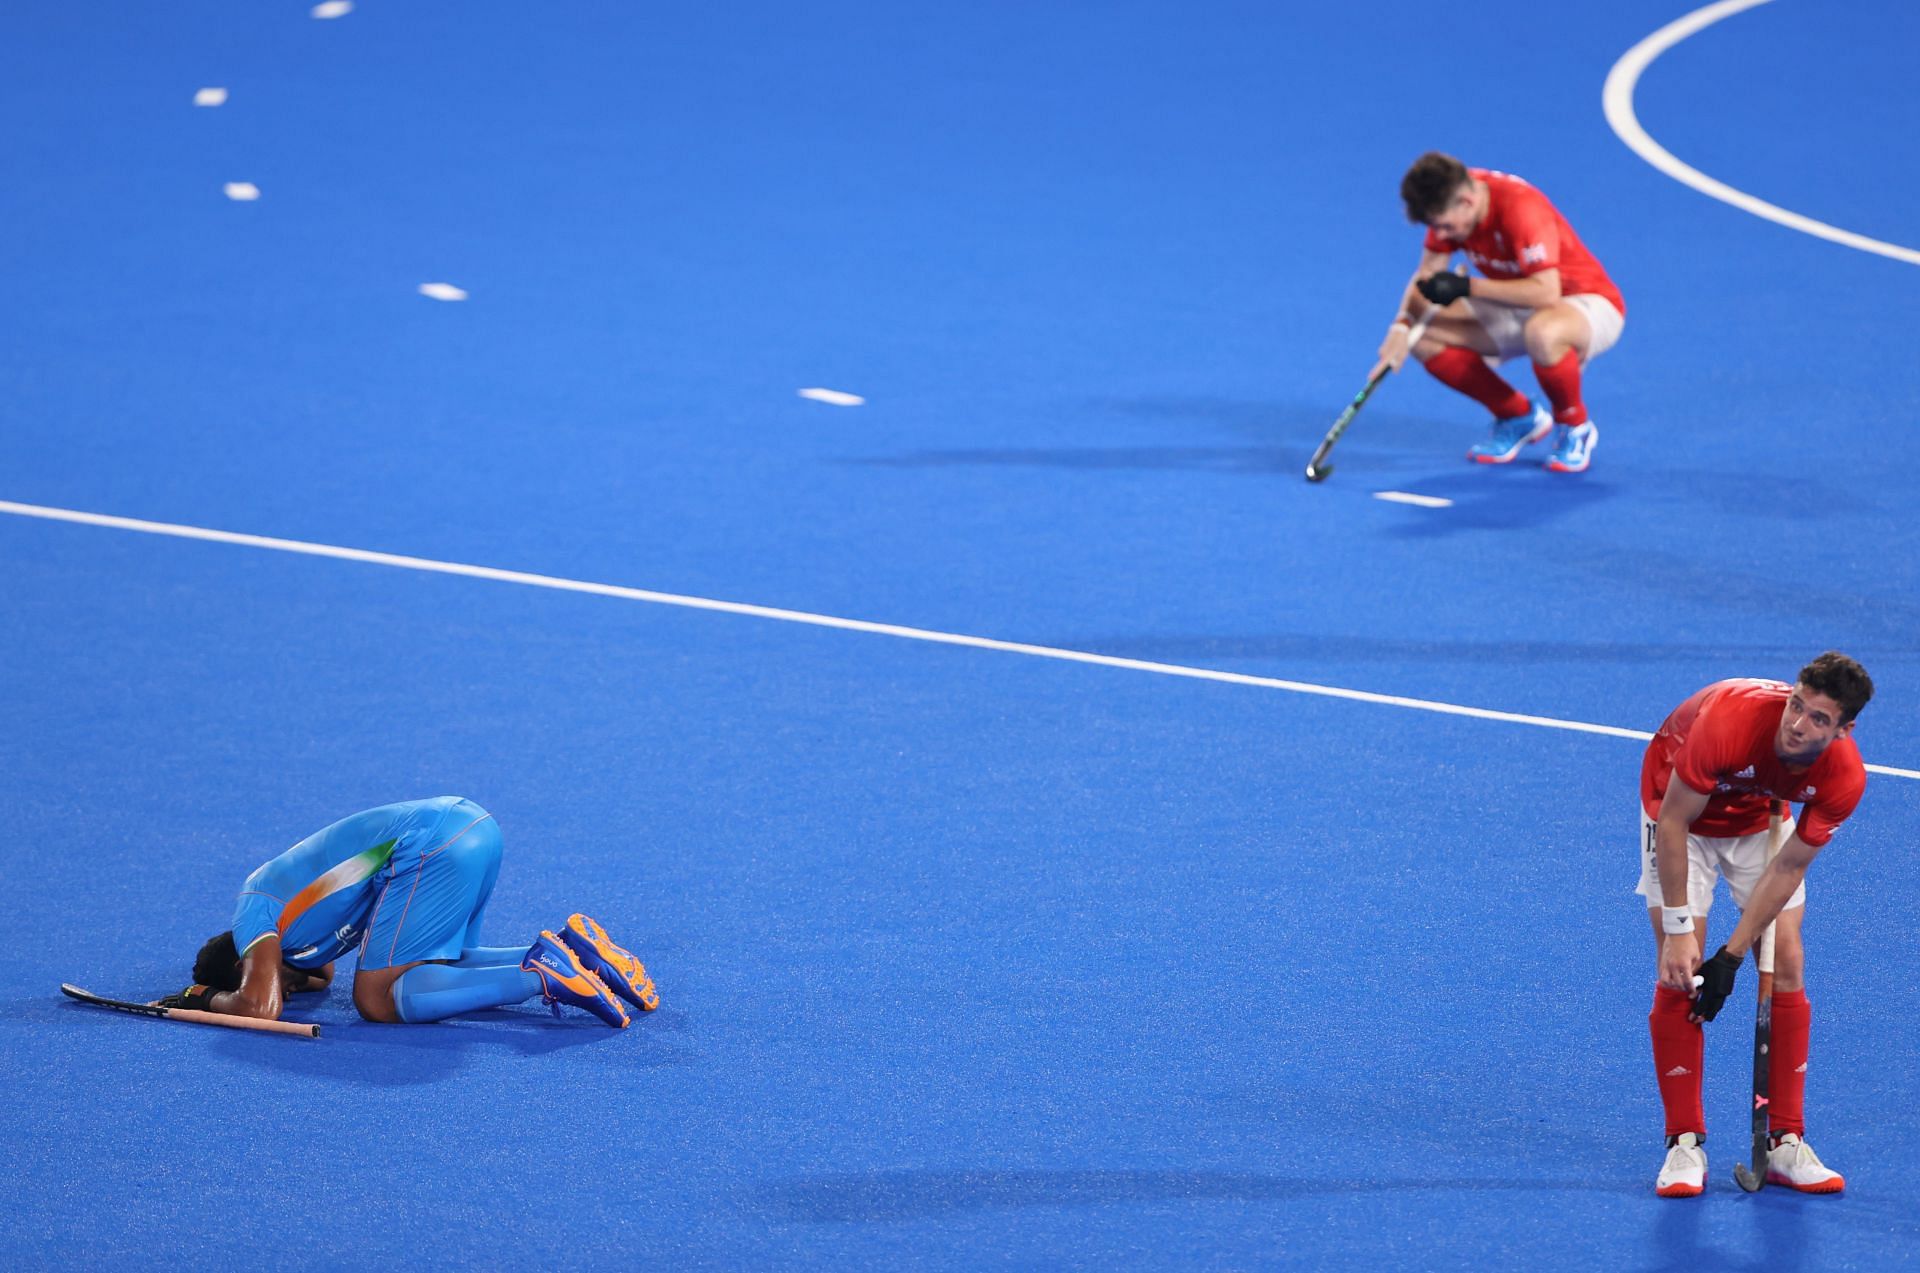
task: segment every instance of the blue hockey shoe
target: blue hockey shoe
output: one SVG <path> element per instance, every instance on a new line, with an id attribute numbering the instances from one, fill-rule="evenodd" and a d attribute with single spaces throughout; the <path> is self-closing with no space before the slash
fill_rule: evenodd
<path id="1" fill-rule="evenodd" d="M 1505 464 L 1515 459 L 1523 447 L 1541 440 L 1553 429 L 1553 418 L 1545 408 L 1535 403 L 1531 414 L 1495 420 L 1489 438 L 1469 448 L 1468 458 L 1483 464 Z"/>
<path id="2" fill-rule="evenodd" d="M 577 955 L 582 965 L 595 974 L 612 990 L 633 1005 L 645 1011 L 652 1011 L 658 1007 L 659 996 L 641 961 L 610 939 L 602 927 L 589 917 L 576 913 L 570 917 L 560 937 Z"/>
<path id="3" fill-rule="evenodd" d="M 615 1028 L 624 1028 L 631 1022 L 627 1010 L 595 973 L 583 966 L 575 952 L 549 931 L 543 931 L 528 951 L 520 967 L 537 975 L 541 978 L 543 998 L 558 1017 L 561 1002 L 584 1008 Z"/>
<path id="4" fill-rule="evenodd" d="M 1558 432 L 1546 468 L 1556 472 L 1576 473 L 1585 471 L 1590 463 L 1592 452 L 1597 444 L 1597 427 L 1589 421 L 1579 426 L 1557 425 Z"/>

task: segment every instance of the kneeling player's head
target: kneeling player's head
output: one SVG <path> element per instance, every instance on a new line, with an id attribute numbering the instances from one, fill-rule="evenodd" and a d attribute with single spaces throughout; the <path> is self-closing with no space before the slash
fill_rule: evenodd
<path id="1" fill-rule="evenodd" d="M 234 991 L 239 989 L 241 982 L 241 964 L 233 936 L 230 930 L 217 934 L 208 940 L 199 951 L 194 963 L 193 978 L 195 983 L 215 990 Z"/>
<path id="2" fill-rule="evenodd" d="M 1470 175 L 1464 164 L 1452 156 L 1431 150 L 1418 158 L 1405 174 L 1400 189 L 1409 222 L 1429 225 L 1446 216 L 1459 198 L 1472 196 L 1469 189 Z"/>
<path id="3" fill-rule="evenodd" d="M 1873 696 L 1873 684 L 1865 669 L 1858 662 L 1837 651 L 1829 651 L 1818 656 L 1798 673 L 1798 684 L 1833 701 L 1841 710 L 1840 725 L 1850 724 Z"/>

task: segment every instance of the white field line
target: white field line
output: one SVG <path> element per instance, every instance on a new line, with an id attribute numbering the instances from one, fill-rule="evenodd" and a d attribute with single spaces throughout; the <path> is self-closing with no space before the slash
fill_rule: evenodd
<path id="1" fill-rule="evenodd" d="M 864 405 L 867 401 L 863 396 L 848 392 L 818 387 L 809 387 L 796 390 L 797 395 L 803 398 L 832 405 L 847 407 Z"/>
<path id="2" fill-rule="evenodd" d="M 1634 90 L 1642 73 L 1662 53 L 1703 29 L 1726 18 L 1772 0 L 1722 0 L 1693 11 L 1656 31 L 1627 51 L 1610 70 L 1603 87 L 1602 104 L 1609 125 L 1629 148 L 1658 170 L 1701 193 L 1783 226 L 1849 247 L 1920 266 L 1920 251 L 1847 231 L 1782 208 L 1722 183 L 1679 160 L 1650 136 L 1638 121 L 1633 105 Z"/>
<path id="3" fill-rule="evenodd" d="M 1374 498 L 1384 501 L 1435 509 L 1451 507 L 1454 503 L 1451 499 L 1397 491 L 1382 491 L 1374 493 Z"/>
<path id="4" fill-rule="evenodd" d="M 1177 665 L 847 618 L 381 552 L 64 509 L 0 500 L 0 513 L 26 517 L 371 564 L 800 624 L 1199 680 L 1256 687 L 1487 720 L 1645 741 L 1653 736 L 1645 731 L 1209 669 Z M 1869 771 L 1920 780 L 1920 771 L 1868 765 Z"/>

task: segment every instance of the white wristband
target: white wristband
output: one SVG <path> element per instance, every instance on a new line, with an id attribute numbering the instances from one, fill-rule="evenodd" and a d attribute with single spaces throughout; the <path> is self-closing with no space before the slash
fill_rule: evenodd
<path id="1" fill-rule="evenodd" d="M 1661 923 L 1663 932 L 1670 935 L 1692 933 L 1695 927 L 1694 920 L 1689 907 L 1673 908 L 1663 906 Z"/>

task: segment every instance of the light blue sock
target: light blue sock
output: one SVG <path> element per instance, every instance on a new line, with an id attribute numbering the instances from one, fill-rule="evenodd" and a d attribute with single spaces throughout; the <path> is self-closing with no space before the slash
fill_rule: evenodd
<path id="1" fill-rule="evenodd" d="M 408 970 L 391 984 L 392 999 L 402 1022 L 425 1023 L 476 1010 L 519 1003 L 541 992 L 541 981 L 536 974 L 519 968 L 517 955 L 513 964 L 481 967 L 465 967 L 427 962 Z"/>
<path id="2" fill-rule="evenodd" d="M 509 965 L 518 966 L 523 960 L 529 947 L 470 947 L 462 950 L 460 958 L 451 965 L 460 968 L 482 968 Z"/>

